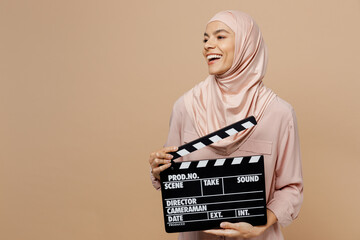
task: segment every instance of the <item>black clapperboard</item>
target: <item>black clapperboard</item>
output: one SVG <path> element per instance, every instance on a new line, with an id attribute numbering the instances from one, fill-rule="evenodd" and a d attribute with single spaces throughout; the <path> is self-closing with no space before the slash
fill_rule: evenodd
<path id="1" fill-rule="evenodd" d="M 171 167 L 160 173 L 165 230 L 169 233 L 212 229 L 216 229 L 220 227 L 220 223 L 225 221 L 232 222 L 247 222 L 253 225 L 265 225 L 267 221 L 266 210 L 266 201 L 264 167 L 264 160 L 263 156 L 252 156 L 192 161 L 180 162 L 174 162 L 175 159 L 184 156 L 220 140 L 252 127 L 257 124 L 255 117 L 249 117 L 191 142 L 179 147 L 177 152 L 172 152 L 173 157 Z"/>

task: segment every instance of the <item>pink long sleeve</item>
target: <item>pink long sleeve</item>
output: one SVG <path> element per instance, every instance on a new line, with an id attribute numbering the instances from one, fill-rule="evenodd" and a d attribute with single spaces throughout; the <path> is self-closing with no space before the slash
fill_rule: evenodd
<path id="1" fill-rule="evenodd" d="M 290 224 L 298 215 L 303 199 L 303 186 L 301 166 L 299 136 L 298 137 L 297 123 L 294 111 L 291 111 L 292 114 L 284 133 L 281 139 L 279 139 L 277 163 L 275 170 L 276 179 L 275 182 L 275 189 L 273 198 L 268 202 L 267 207 L 269 209 L 275 214 L 278 219 L 279 224 L 284 227 Z"/>

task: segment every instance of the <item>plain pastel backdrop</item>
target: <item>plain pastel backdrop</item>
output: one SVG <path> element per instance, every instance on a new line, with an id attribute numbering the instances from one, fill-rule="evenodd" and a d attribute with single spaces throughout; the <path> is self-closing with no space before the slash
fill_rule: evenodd
<path id="1" fill-rule="evenodd" d="M 359 216 L 360 188 L 360 130 L 359 94 L 360 86 L 360 0 L 319 0 L 315 1 L 261 0 L 207 0 L 189 1 L 156 0 L 150 1 L 81 0 L 50 1 L 0 0 L 0 239 L 13 240 L 54 240 L 177 239 L 177 234 L 167 234 L 164 230 L 160 192 L 154 191 L 149 179 L 148 155 L 163 145 L 166 139 L 171 108 L 176 99 L 207 76 L 207 66 L 202 55 L 203 35 L 207 21 L 217 12 L 228 9 L 236 9 L 249 13 L 259 25 L 269 50 L 269 64 L 264 83 L 292 105 L 297 113 L 300 135 L 305 189 L 303 207 L 297 220 L 283 231 L 286 239 L 297 240 L 303 239 L 360 240 Z"/>

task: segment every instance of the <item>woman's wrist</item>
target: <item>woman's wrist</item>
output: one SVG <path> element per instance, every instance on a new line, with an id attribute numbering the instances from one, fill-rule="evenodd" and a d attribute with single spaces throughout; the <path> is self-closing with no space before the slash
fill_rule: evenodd
<path id="1" fill-rule="evenodd" d="M 258 236 L 262 234 L 264 232 L 271 226 L 278 221 L 276 216 L 271 210 L 267 209 L 267 223 L 266 225 L 258 226 L 254 227 L 255 232 L 256 230 L 256 235 Z"/>

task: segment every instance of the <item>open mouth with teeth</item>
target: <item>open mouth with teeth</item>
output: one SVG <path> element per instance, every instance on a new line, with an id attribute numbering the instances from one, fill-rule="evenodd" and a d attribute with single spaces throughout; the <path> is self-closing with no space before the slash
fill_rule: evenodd
<path id="1" fill-rule="evenodd" d="M 207 56 L 208 63 L 211 63 L 216 61 L 217 60 L 221 59 L 222 55 L 214 54 L 210 55 Z"/>

